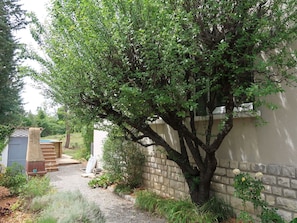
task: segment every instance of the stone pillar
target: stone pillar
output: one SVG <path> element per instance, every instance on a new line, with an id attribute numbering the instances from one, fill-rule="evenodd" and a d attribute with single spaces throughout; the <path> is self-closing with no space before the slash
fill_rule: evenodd
<path id="1" fill-rule="evenodd" d="M 46 174 L 45 167 L 45 161 L 40 145 L 40 133 L 41 129 L 39 128 L 29 128 L 28 144 L 27 148 L 26 161 L 26 171 L 27 175 L 31 176 L 42 175 Z"/>

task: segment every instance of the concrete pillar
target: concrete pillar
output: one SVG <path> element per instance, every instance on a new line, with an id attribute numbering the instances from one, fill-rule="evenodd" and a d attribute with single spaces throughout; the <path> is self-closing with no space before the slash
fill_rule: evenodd
<path id="1" fill-rule="evenodd" d="M 29 128 L 28 142 L 26 158 L 26 171 L 27 175 L 31 176 L 42 175 L 46 174 L 45 167 L 45 161 L 40 145 L 40 135 L 41 129 L 39 128 Z"/>

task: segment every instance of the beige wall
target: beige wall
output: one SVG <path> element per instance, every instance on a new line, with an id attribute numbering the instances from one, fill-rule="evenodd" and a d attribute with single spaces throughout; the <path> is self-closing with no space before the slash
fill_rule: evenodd
<path id="1" fill-rule="evenodd" d="M 226 138 L 218 152 L 218 157 L 222 159 L 229 159 L 233 160 L 269 164 L 292 165 L 297 167 L 297 88 L 287 88 L 285 93 L 280 93 L 270 97 L 270 101 L 273 102 L 279 106 L 279 108 L 273 111 L 266 108 L 261 108 L 261 116 L 267 123 L 261 126 L 256 126 L 256 118 L 239 118 L 234 120 L 234 127 L 231 131 L 230 135 Z"/>
<path id="2" fill-rule="evenodd" d="M 218 159 L 235 160 L 241 162 L 247 162 L 269 164 L 275 164 L 297 166 L 297 88 L 291 88 L 287 87 L 286 92 L 271 96 L 270 95 L 269 101 L 278 105 L 278 109 L 273 110 L 263 107 L 260 110 L 261 116 L 267 123 L 259 126 L 256 118 L 246 114 L 244 117 L 234 119 L 234 126 L 228 136 L 226 137 L 217 153 Z M 177 149 L 179 148 L 176 133 L 169 127 L 159 120 L 156 124 L 152 125 L 153 129 L 161 135 L 172 145 Z M 202 121 L 197 121 L 198 133 L 203 133 L 207 125 Z M 217 124 L 221 119 L 216 119 Z"/>

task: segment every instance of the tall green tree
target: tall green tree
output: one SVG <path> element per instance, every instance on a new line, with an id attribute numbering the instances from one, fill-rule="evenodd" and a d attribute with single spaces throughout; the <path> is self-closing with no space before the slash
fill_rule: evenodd
<path id="1" fill-rule="evenodd" d="M 20 120 L 20 116 L 24 113 L 23 109 L 22 100 L 20 95 L 23 85 L 23 83 L 20 76 L 18 75 L 16 66 L 17 66 L 19 59 L 17 51 L 20 47 L 14 34 L 18 30 L 24 27 L 25 23 L 25 14 L 16 0 L 4 0 L 0 2 L 0 71 L 0 124 L 19 124 Z"/>
<path id="2" fill-rule="evenodd" d="M 50 9 L 51 23 L 47 28 L 35 30 L 35 34 L 43 30 L 40 40 L 44 40 L 43 47 L 49 59 L 45 60 L 39 59 L 47 69 L 36 77 L 49 85 L 54 95 L 60 95 L 59 99 L 80 117 L 96 121 L 106 119 L 122 127 L 130 139 L 146 146 L 155 145 L 163 147 L 167 153 L 169 159 L 174 161 L 181 169 L 189 186 L 192 200 L 200 205 L 209 199 L 210 183 L 217 165 L 216 153 L 224 139 L 233 127 L 234 110 L 243 103 L 253 101 L 256 106 L 267 103 L 264 96 L 283 91 L 278 83 L 283 82 L 290 84 L 297 81 L 293 71 L 296 67 L 296 52 L 290 48 L 297 35 L 297 0 L 254 0 L 244 1 L 226 0 L 222 1 L 212 0 L 131 0 L 100 1 L 92 0 L 54 0 Z M 150 123 L 161 119 L 176 132 L 179 149 L 174 148 L 151 127 Z M 225 105 L 225 117 L 217 126 L 214 121 L 215 107 Z M 195 121 L 197 115 L 204 116 L 205 124 L 199 127 Z M 192 156 L 194 163 L 189 162 Z"/>
<path id="3" fill-rule="evenodd" d="M 14 35 L 14 32 L 24 27 L 25 23 L 25 14 L 16 0 L 2 0 L 0 3 L 0 136 L 0 153 L 4 146 L 6 138 L 10 135 L 13 129 L 12 127 L 21 123 L 21 117 L 24 112 L 20 94 L 23 86 L 23 83 L 20 76 L 18 75 L 16 67 L 18 63 L 19 59 L 17 51 L 20 47 Z"/>

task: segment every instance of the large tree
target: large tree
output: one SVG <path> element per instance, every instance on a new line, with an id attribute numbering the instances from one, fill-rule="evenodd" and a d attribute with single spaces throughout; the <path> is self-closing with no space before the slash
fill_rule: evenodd
<path id="1" fill-rule="evenodd" d="M 23 83 L 20 76 L 17 72 L 17 66 L 19 59 L 17 52 L 20 47 L 15 36 L 15 32 L 20 29 L 24 27 L 25 21 L 25 14 L 16 0 L 4 0 L 0 2 L 0 124 L 20 124 L 20 117 L 23 113 L 22 99 L 20 95 L 22 89 Z"/>
<path id="2" fill-rule="evenodd" d="M 20 95 L 23 84 L 20 76 L 18 75 L 16 66 L 18 65 L 19 58 L 16 50 L 21 48 L 14 35 L 16 31 L 22 28 L 25 24 L 25 14 L 16 0 L 1 0 L 0 5 L 0 153 L 2 149 L 6 138 L 11 132 L 12 128 L 7 125 L 13 126 L 21 123 L 21 117 L 24 113 L 21 96 Z"/>
<path id="3" fill-rule="evenodd" d="M 289 84 L 295 81 L 296 55 L 289 45 L 296 39 L 297 29 L 296 0 L 250 0 L 246 1 L 228 0 L 163 0 L 100 0 L 54 0 L 50 10 L 51 24 L 43 29 L 39 26 L 34 32 L 41 35 L 39 40 L 48 57 L 45 61 L 39 58 L 48 70 L 39 74 L 37 78 L 47 83 L 51 88 L 53 95 L 57 95 L 71 110 L 84 117 L 97 121 L 107 119 L 123 128 L 131 139 L 147 147 L 145 139 L 150 139 L 151 144 L 163 147 L 167 153 L 169 159 L 174 161 L 181 169 L 189 186 L 192 200 L 202 205 L 209 197 L 210 183 L 217 165 L 216 153 L 224 139 L 233 127 L 234 110 L 243 103 L 253 101 L 256 106 L 265 103 L 264 96 L 281 91 L 280 82 L 284 81 Z M 176 131 L 180 148 L 175 149 L 151 128 L 150 123 L 160 119 Z M 225 116 L 218 126 L 215 125 L 213 112 L 216 107 L 225 105 Z M 202 134 L 197 134 L 196 115 L 204 116 L 207 123 Z M 193 157 L 195 163 L 191 163 L 189 157 Z"/>

